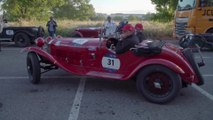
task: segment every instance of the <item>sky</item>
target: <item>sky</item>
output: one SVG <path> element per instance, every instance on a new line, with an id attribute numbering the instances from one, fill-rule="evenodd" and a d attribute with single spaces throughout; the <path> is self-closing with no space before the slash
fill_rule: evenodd
<path id="1" fill-rule="evenodd" d="M 150 12 L 154 13 L 155 11 L 155 4 L 154 6 L 151 2 L 151 0 L 90 0 L 90 4 L 92 4 L 95 9 L 95 12 L 98 13 L 105 13 L 109 15 L 113 13 L 123 13 L 140 14 L 147 14 L 145 13 Z"/>

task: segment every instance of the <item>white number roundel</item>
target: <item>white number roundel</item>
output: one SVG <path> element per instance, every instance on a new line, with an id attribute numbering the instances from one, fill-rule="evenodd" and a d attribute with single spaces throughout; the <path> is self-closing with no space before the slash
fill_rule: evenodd
<path id="1" fill-rule="evenodd" d="M 102 67 L 108 69 L 115 70 L 119 70 L 120 66 L 120 60 L 116 58 L 108 57 L 104 56 L 102 59 Z"/>

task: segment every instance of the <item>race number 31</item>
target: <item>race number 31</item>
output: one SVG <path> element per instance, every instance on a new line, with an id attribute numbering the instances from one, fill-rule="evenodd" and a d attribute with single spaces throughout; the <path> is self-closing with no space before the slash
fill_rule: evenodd
<path id="1" fill-rule="evenodd" d="M 102 60 L 102 67 L 105 68 L 114 70 L 118 70 L 120 67 L 120 60 L 116 58 L 108 57 L 103 57 Z"/>

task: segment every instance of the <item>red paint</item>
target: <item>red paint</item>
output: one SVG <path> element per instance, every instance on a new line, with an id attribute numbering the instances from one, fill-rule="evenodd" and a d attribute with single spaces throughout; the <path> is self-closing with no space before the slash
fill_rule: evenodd
<path id="1" fill-rule="evenodd" d="M 95 77 L 106 78 L 121 80 L 127 80 L 131 78 L 136 75 L 139 70 L 145 67 L 150 65 L 157 64 L 165 66 L 179 74 L 182 79 L 183 80 L 188 83 L 198 83 L 199 81 L 193 69 L 190 65 L 186 60 L 181 51 L 183 50 L 172 44 L 167 43 L 163 46 L 160 54 L 148 57 L 136 56 L 130 51 L 123 54 L 118 55 L 114 53 L 106 47 L 106 41 L 108 40 L 96 38 L 55 38 L 48 46 L 48 50 L 35 47 L 31 47 L 24 49 L 28 51 L 33 51 L 42 56 L 52 63 L 61 68 L 71 73 L 79 75 L 83 75 Z"/>

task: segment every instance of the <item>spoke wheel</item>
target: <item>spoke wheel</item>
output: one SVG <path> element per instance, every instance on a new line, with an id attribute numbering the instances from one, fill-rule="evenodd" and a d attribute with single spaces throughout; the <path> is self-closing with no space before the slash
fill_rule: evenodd
<path id="1" fill-rule="evenodd" d="M 141 70 L 138 76 L 137 77 L 137 87 L 140 93 L 148 100 L 155 103 L 159 103 L 161 104 L 169 102 L 175 98 L 179 92 L 181 88 L 181 81 L 180 76 L 171 70 L 163 66 L 159 65 L 151 65 L 153 66 L 149 66 Z"/>
<path id="2" fill-rule="evenodd" d="M 40 82 L 41 74 L 40 63 L 37 55 L 35 54 L 37 53 L 31 52 L 29 54 L 28 52 L 27 59 L 27 66 L 28 74 L 30 82 L 34 84 L 38 84 Z"/>

